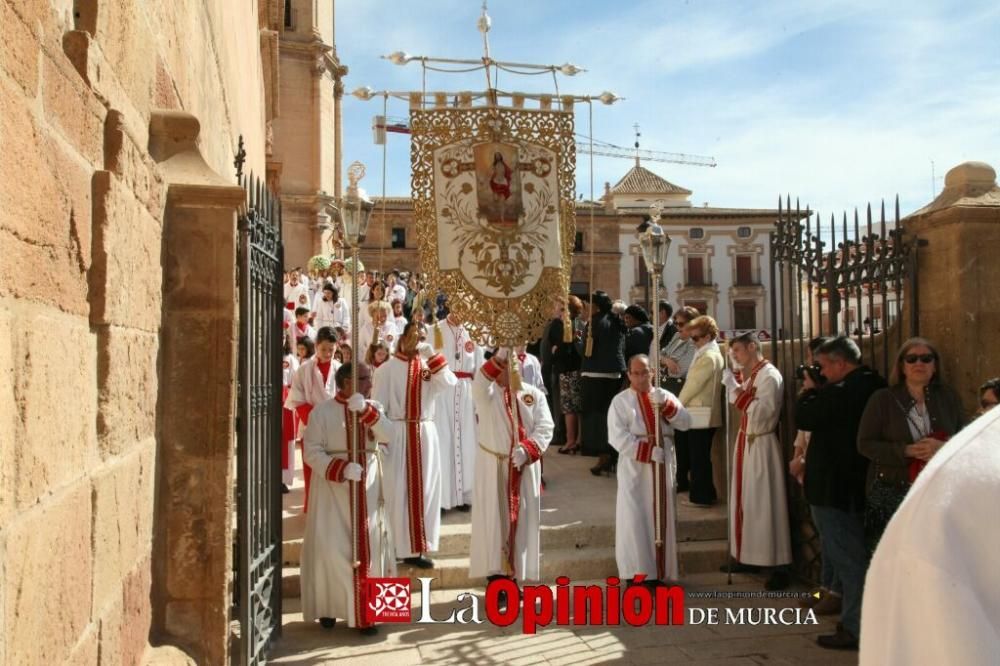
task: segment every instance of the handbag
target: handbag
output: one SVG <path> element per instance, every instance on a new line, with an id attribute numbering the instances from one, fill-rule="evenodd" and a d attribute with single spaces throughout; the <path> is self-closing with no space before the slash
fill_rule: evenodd
<path id="1" fill-rule="evenodd" d="M 689 429 L 694 430 L 710 428 L 712 409 L 711 407 L 694 406 L 686 408 L 691 420 Z"/>

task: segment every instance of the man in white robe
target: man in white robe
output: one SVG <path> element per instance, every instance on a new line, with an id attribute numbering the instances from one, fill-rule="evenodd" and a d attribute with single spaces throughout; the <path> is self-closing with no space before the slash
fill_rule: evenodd
<path id="1" fill-rule="evenodd" d="M 300 421 L 300 439 L 308 423 L 310 414 L 313 408 L 334 396 L 336 392 L 335 374 L 340 365 L 333 357 L 336 350 L 337 344 L 335 332 L 329 328 L 322 328 L 317 334 L 314 356 L 300 365 L 293 377 L 291 386 L 284 404 L 285 408 L 294 410 Z M 305 461 L 303 466 L 305 485 L 305 499 L 304 512 L 308 511 L 309 494 L 311 479 L 311 468 Z"/>
<path id="2" fill-rule="evenodd" d="M 771 567 L 772 571 L 765 584 L 767 590 L 783 590 L 789 583 L 786 567 L 792 560 L 785 480 L 785 463 L 776 431 L 781 409 L 783 380 L 780 372 L 762 356 L 756 334 L 748 333 L 732 339 L 731 352 L 736 374 L 727 369 L 723 375 L 723 384 L 727 387 L 729 399 L 742 413 L 733 456 L 732 477 L 730 481 L 730 546 L 733 571 L 753 572 L 758 567 Z"/>
<path id="3" fill-rule="evenodd" d="M 997 565 L 997 554 L 1000 550 L 1000 522 L 995 513 L 1000 504 L 1000 409 L 993 409 L 973 421 L 941 448 L 921 472 L 888 525 L 874 553 L 865 579 L 860 634 L 860 666 L 908 666 L 914 664 L 996 664 L 1000 658 L 1000 569 Z"/>
<path id="4" fill-rule="evenodd" d="M 616 560 L 620 579 L 630 581 L 637 575 L 645 576 L 645 583 L 651 585 L 677 580 L 679 576 L 675 527 L 676 499 L 674 491 L 673 446 L 673 429 L 686 430 L 690 425 L 690 416 L 677 398 L 664 389 L 652 387 L 649 357 L 637 353 L 630 361 L 628 373 L 631 386 L 614 397 L 607 416 L 610 443 L 618 452 L 615 545 Z M 658 512 L 655 499 L 654 476 L 658 474 L 661 498 Z M 659 413 L 661 444 L 656 445 L 654 420 Z M 654 513 L 659 520 L 662 547 L 656 548 L 656 523 Z"/>
<path id="5" fill-rule="evenodd" d="M 325 628 L 332 628 L 337 618 L 346 618 L 349 627 L 358 628 L 364 636 L 378 632 L 368 618 L 368 577 L 395 577 L 395 562 L 385 526 L 384 508 L 380 506 L 382 497 L 382 475 L 377 457 L 377 440 L 391 440 L 393 427 L 376 403 L 364 399 L 371 389 L 371 371 L 364 363 L 358 366 L 358 392 L 348 398 L 351 368 L 349 364 L 338 369 L 336 376 L 338 391 L 333 399 L 325 401 L 313 410 L 304 438 L 304 459 L 318 474 L 310 488 L 312 509 L 307 515 L 301 558 L 301 592 L 303 617 L 308 623 L 318 618 Z M 358 449 L 354 449 L 353 434 L 358 429 Z M 361 563 L 357 569 L 351 565 L 354 561 Z M 352 545 L 352 527 L 356 541 Z"/>
<path id="6" fill-rule="evenodd" d="M 386 495 L 392 529 L 396 546 L 396 556 L 408 564 L 422 568 L 432 568 L 434 563 L 424 555 L 437 550 L 440 529 L 441 483 L 440 453 L 434 414 L 434 404 L 438 394 L 447 386 L 453 386 L 457 381 L 443 356 L 435 353 L 430 345 L 420 342 L 417 323 L 409 323 L 400 338 L 398 352 L 375 371 L 374 397 L 397 428 L 388 445 Z"/>
<path id="7" fill-rule="evenodd" d="M 510 577 L 522 581 L 540 579 L 540 491 L 541 473 L 539 461 L 551 441 L 554 425 L 543 394 L 531 384 L 522 383 L 522 390 L 515 392 L 510 389 L 506 350 L 502 349 L 483 364 L 472 382 L 472 392 L 479 421 L 479 450 L 476 457 L 470 557 L 470 578 L 486 577 L 491 581 L 499 577 Z"/>
<path id="8" fill-rule="evenodd" d="M 527 352 L 524 346 L 519 346 L 515 350 L 519 363 L 519 368 L 522 379 L 527 383 L 541 390 L 543 394 L 547 394 L 542 373 L 541 363 L 535 355 Z"/>
<path id="9" fill-rule="evenodd" d="M 308 288 L 306 284 L 302 282 L 298 268 L 289 271 L 288 280 L 284 285 L 284 297 L 287 308 L 293 310 L 301 306 L 309 307 L 308 296 Z"/>
<path id="10" fill-rule="evenodd" d="M 442 481 L 442 509 L 458 508 L 467 512 L 472 499 L 477 442 L 477 430 L 475 408 L 472 396 L 472 383 L 476 372 L 483 362 L 483 349 L 475 344 L 463 322 L 452 313 L 447 318 L 437 322 L 435 336 L 441 344 L 436 350 L 443 355 L 458 380 L 456 385 L 442 390 L 436 402 L 438 430 L 441 453 Z"/>

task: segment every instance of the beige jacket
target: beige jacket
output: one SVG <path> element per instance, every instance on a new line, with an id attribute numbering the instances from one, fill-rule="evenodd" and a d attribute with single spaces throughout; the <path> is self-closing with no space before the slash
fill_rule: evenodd
<path id="1" fill-rule="evenodd" d="M 724 365 L 724 361 L 717 344 L 713 342 L 698 352 L 688 371 L 685 383 L 678 398 L 686 408 L 695 407 L 711 407 L 712 411 L 710 423 L 711 427 L 721 427 L 723 423 L 723 405 L 721 383 Z"/>

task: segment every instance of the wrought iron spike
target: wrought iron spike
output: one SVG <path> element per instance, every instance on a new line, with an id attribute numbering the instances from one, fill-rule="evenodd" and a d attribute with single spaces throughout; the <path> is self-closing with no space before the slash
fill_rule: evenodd
<path id="1" fill-rule="evenodd" d="M 238 181 L 239 183 L 243 175 L 243 168 L 246 157 L 245 145 L 243 135 L 241 133 L 238 139 L 238 146 L 235 154 L 234 165 L 236 172 L 237 183 Z"/>

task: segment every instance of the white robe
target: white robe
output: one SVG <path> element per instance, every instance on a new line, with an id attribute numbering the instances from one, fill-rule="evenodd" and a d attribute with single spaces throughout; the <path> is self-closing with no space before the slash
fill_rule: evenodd
<path id="1" fill-rule="evenodd" d="M 364 603 L 367 597 L 365 589 L 359 595 L 359 606 L 355 606 L 355 579 L 352 565 L 351 522 L 352 492 L 356 483 L 348 481 L 330 481 L 325 474 L 333 460 L 349 460 L 346 398 L 339 397 L 322 403 L 313 410 L 304 439 L 304 459 L 315 471 L 310 490 L 309 506 L 301 555 L 301 589 L 302 611 L 305 621 L 311 621 L 323 617 L 347 619 L 349 627 L 366 626 Z M 386 548 L 392 556 L 392 543 L 384 542 L 378 514 L 381 482 L 375 452 L 364 455 L 363 488 L 366 511 L 357 513 L 359 559 L 367 546 L 369 553 L 367 561 L 369 577 L 392 577 L 396 575 L 394 557 L 382 558 Z M 371 427 L 372 437 L 368 437 L 368 428 L 361 429 L 359 445 L 370 451 L 377 446 L 375 439 L 391 439 L 393 426 L 383 414 Z M 362 515 L 367 519 L 367 531 L 360 530 Z"/>
<path id="2" fill-rule="evenodd" d="M 304 283 L 300 281 L 297 285 L 293 286 L 289 283 L 284 284 L 284 293 L 285 303 L 294 303 L 293 310 L 299 307 L 310 307 L 308 287 Z"/>
<path id="3" fill-rule="evenodd" d="M 1000 408 L 994 408 L 965 427 L 939 450 L 921 472 L 885 530 L 868 568 L 861 615 L 860 660 L 861 666 L 900 666 L 914 664 L 996 664 L 1000 655 L 1000 570 L 997 566 L 997 554 L 1000 550 L 1000 522 L 995 515 L 1000 504 Z"/>
<path id="4" fill-rule="evenodd" d="M 454 385 L 457 380 L 442 356 L 437 355 L 425 362 L 421 361 L 420 403 L 414 414 L 407 414 L 409 362 L 398 355 L 394 355 L 374 371 L 373 398 L 383 406 L 388 417 L 396 426 L 386 458 L 386 499 L 396 547 L 396 554 L 398 558 L 414 557 L 423 552 L 437 551 L 440 528 L 441 482 L 440 454 L 436 426 L 434 422 L 434 403 L 438 395 L 445 387 Z M 411 514 L 408 493 L 412 491 L 421 493 L 423 512 L 415 511 Z M 419 430 L 419 449 L 411 449 L 408 419 L 420 422 L 414 424 Z M 422 534 L 415 532 L 411 540 L 410 521 L 423 523 Z M 411 483 L 420 483 L 420 488 L 410 487 L 409 470 L 416 476 L 418 464 L 420 478 Z M 423 550 L 412 548 L 420 543 L 422 535 L 426 546 Z"/>
<path id="5" fill-rule="evenodd" d="M 734 450 L 729 506 L 731 555 L 739 562 L 757 566 L 777 566 L 789 564 L 792 560 L 785 477 L 786 466 L 776 431 L 782 403 L 782 375 L 771 363 L 763 361 L 754 378 L 751 370 L 744 373 L 742 387 L 744 392 L 738 400 L 732 391 L 729 398 L 743 413 Z M 751 443 L 748 435 L 755 435 Z"/>
<path id="6" fill-rule="evenodd" d="M 508 512 L 511 460 L 513 445 L 512 411 L 508 411 L 507 391 L 493 382 L 489 373 L 499 368 L 489 360 L 474 376 L 472 391 L 479 420 L 479 445 L 483 448 L 476 455 L 470 555 L 470 577 L 476 578 L 504 573 L 504 552 L 508 543 L 510 522 Z M 519 509 L 513 551 L 513 576 L 519 581 L 540 579 L 540 496 L 541 464 L 531 460 L 522 467 L 519 488 Z M 554 425 L 543 394 L 531 385 L 525 384 L 513 401 L 527 440 L 532 440 L 539 456 L 546 450 L 552 437 Z"/>
<path id="7" fill-rule="evenodd" d="M 518 354 L 520 361 L 520 372 L 523 380 L 527 383 L 537 388 L 545 394 L 547 394 L 542 373 L 541 363 L 537 357 L 529 353 L 525 353 L 522 360 Z"/>
<path id="8" fill-rule="evenodd" d="M 395 300 L 399 300 L 401 303 L 405 303 L 407 292 L 405 285 L 398 283 L 391 288 L 387 290 L 386 299 L 391 305 Z"/>
<path id="9" fill-rule="evenodd" d="M 454 326 L 444 321 L 438 323 L 441 329 L 443 347 L 437 351 L 443 355 L 458 379 L 457 384 L 441 391 L 435 405 L 441 454 L 442 480 L 442 508 L 450 509 L 460 505 L 471 503 L 477 451 L 477 431 L 475 411 L 472 395 L 472 377 L 483 362 L 483 349 L 473 342 L 465 326 Z"/>
<path id="10" fill-rule="evenodd" d="M 282 482 L 287 485 L 293 484 L 295 463 L 294 450 L 295 433 L 292 433 L 292 437 L 282 443 L 286 450 L 283 455 L 288 461 L 288 467 L 282 469 Z M 292 354 L 286 354 L 283 359 L 283 386 L 290 391 L 294 376 L 298 369 L 299 365 L 298 359 Z M 289 409 L 283 405 L 282 410 Z"/>
<path id="11" fill-rule="evenodd" d="M 351 318 L 349 305 L 345 299 L 340 298 L 336 301 L 326 301 L 322 299 L 322 291 L 315 300 L 313 310 L 315 314 L 314 325 L 317 330 L 325 326 L 334 327 L 342 327 L 346 331 L 350 329 Z"/>
<path id="12" fill-rule="evenodd" d="M 668 392 L 668 401 L 662 406 L 660 429 L 665 458 L 661 478 L 661 494 L 662 502 L 661 520 L 664 557 L 663 578 L 659 576 L 657 568 L 654 513 L 655 499 L 653 474 L 658 465 L 651 462 L 640 462 L 637 457 L 641 450 L 640 442 L 653 442 L 655 436 L 650 430 L 636 391 L 627 388 L 613 399 L 607 418 L 610 444 L 618 451 L 615 544 L 616 561 L 620 579 L 631 580 L 636 574 L 644 574 L 649 581 L 655 579 L 676 581 L 679 577 L 675 527 L 676 523 L 675 468 L 673 448 L 673 429 L 686 430 L 690 425 L 690 416 L 674 395 Z M 649 419 L 656 406 L 650 403 Z M 668 422 L 663 413 L 671 415 Z"/>
<path id="13" fill-rule="evenodd" d="M 293 410 L 303 404 L 309 404 L 315 406 L 333 397 L 336 393 L 335 375 L 341 364 L 335 360 L 331 360 L 331 366 L 325 382 L 317 365 L 317 358 L 314 356 L 301 364 L 293 376 L 289 393 L 284 405 L 285 408 Z"/>

